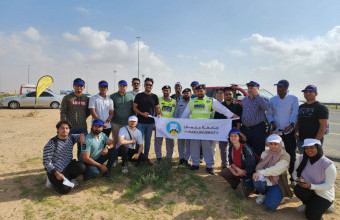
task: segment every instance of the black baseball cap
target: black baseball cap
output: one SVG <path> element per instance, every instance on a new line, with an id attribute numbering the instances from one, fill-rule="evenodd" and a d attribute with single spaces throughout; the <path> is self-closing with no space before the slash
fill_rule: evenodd
<path id="1" fill-rule="evenodd" d="M 191 92 L 191 89 L 189 88 L 185 88 L 182 92 L 182 94 L 186 92 Z"/>
<path id="2" fill-rule="evenodd" d="M 171 91 L 171 87 L 168 85 L 166 85 L 162 87 L 162 90 L 166 89 L 170 89 Z"/>

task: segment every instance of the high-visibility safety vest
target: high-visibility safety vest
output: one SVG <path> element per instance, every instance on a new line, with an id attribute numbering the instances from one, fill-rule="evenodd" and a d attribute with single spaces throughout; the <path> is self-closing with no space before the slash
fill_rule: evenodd
<path id="1" fill-rule="evenodd" d="M 202 100 L 197 98 L 191 100 L 190 103 L 190 109 L 191 113 L 190 118 L 202 118 L 207 119 L 211 118 L 212 111 L 212 107 L 213 99 L 208 97 L 206 97 Z"/>
<path id="2" fill-rule="evenodd" d="M 172 98 L 171 97 L 171 101 L 166 101 L 162 96 L 159 100 L 161 112 L 162 117 L 169 118 L 173 118 L 174 113 L 176 104 L 176 100 Z"/>

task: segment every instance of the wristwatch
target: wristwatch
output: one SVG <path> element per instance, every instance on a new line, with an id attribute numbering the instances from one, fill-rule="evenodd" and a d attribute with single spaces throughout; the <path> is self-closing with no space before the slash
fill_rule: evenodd
<path id="1" fill-rule="evenodd" d="M 110 148 L 107 144 L 106 148 L 109 150 L 110 150 Z"/>
<path id="2" fill-rule="evenodd" d="M 295 123 L 293 122 L 291 122 L 290 125 L 291 126 L 294 128 L 295 127 Z"/>

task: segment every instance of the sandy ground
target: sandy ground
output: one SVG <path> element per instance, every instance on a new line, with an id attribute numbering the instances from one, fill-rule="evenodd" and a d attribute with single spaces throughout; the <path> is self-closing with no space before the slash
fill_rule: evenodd
<path id="1" fill-rule="evenodd" d="M 101 178 L 89 183 L 82 183 L 68 195 L 62 196 L 57 195 L 52 189 L 45 189 L 45 183 L 46 179 L 42 164 L 42 154 L 43 148 L 47 141 L 56 134 L 55 126 L 59 118 L 59 110 L 39 109 L 36 114 L 32 109 L 9 110 L 0 108 L 0 219 L 44 219 L 48 218 L 57 219 L 63 218 L 68 219 L 77 219 L 81 218 L 92 219 L 213 219 L 230 219 L 234 218 L 253 219 L 304 219 L 303 213 L 296 213 L 296 207 L 301 204 L 296 197 L 289 199 L 274 212 L 267 211 L 255 204 L 255 194 L 240 204 L 244 209 L 254 210 L 254 213 L 234 207 L 230 202 L 233 197 L 232 192 L 227 186 L 225 181 L 218 175 L 210 176 L 205 173 L 203 165 L 197 174 L 203 179 L 209 190 L 209 195 L 199 194 L 198 202 L 192 203 L 174 193 L 167 193 L 160 204 L 152 207 L 146 206 L 145 202 L 131 201 L 122 197 L 127 181 L 119 179 L 112 183 L 114 187 L 103 183 Z M 137 196 L 141 199 L 149 199 L 155 194 L 151 188 L 147 188 Z M 324 219 L 338 219 L 339 209 L 335 213 L 324 215 Z M 216 155 L 216 171 L 220 172 L 220 162 L 218 149 Z M 155 158 L 153 144 L 150 151 L 152 160 Z M 339 193 L 340 176 L 338 171 L 337 187 Z M 339 196 L 337 192 L 336 207 L 340 205 Z M 176 161 L 178 156 L 176 147 Z M 250 213 L 245 215 L 242 213 Z"/>

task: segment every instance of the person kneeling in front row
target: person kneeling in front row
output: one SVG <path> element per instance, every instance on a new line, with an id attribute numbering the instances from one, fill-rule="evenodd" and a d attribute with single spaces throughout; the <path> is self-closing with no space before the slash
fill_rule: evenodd
<path id="1" fill-rule="evenodd" d="M 282 149 L 283 143 L 281 137 L 275 134 L 273 134 L 268 137 L 267 141 L 269 146 L 269 150 L 264 151 L 261 155 L 261 160 L 256 167 L 256 173 L 253 174 L 254 186 L 256 190 L 260 193 L 257 198 L 256 201 L 257 204 L 261 204 L 265 203 L 266 208 L 270 210 L 276 210 L 280 203 L 284 201 L 284 196 L 292 197 L 292 193 L 288 185 L 287 174 L 287 170 L 289 166 L 290 158 L 289 154 L 284 150 Z"/>
<path id="2" fill-rule="evenodd" d="M 118 138 L 118 155 L 122 157 L 122 173 L 128 173 L 128 170 L 127 165 L 128 161 L 134 162 L 138 162 L 136 164 L 138 167 L 139 163 L 145 161 L 146 159 L 145 155 L 142 153 L 143 149 L 143 137 L 141 131 L 138 129 L 136 127 L 138 123 L 138 118 L 135 116 L 130 116 L 128 120 L 128 126 L 126 126 L 122 127 L 119 131 Z M 135 144 L 139 145 L 137 146 L 139 147 L 134 148 Z"/>
<path id="3" fill-rule="evenodd" d="M 56 125 L 57 131 L 57 136 L 51 138 L 44 148 L 43 153 L 43 162 L 48 178 L 46 184 L 48 188 L 53 186 L 56 191 L 61 194 L 65 194 L 69 193 L 72 187 L 62 184 L 65 178 L 69 179 L 72 183 L 76 184 L 74 179 L 85 172 L 85 165 L 73 159 L 73 147 L 75 143 L 83 143 L 85 140 L 85 134 L 69 134 L 71 127 L 69 122 L 65 121 L 61 121 Z"/>
<path id="4" fill-rule="evenodd" d="M 230 167 L 223 169 L 220 175 L 226 179 L 239 197 L 244 198 L 248 197 L 253 190 L 253 184 L 252 177 L 255 170 L 256 165 L 256 161 L 252 151 L 246 143 L 246 139 L 245 135 L 241 133 L 238 129 L 231 129 L 229 133 L 229 141 L 230 145 L 228 154 Z"/>
<path id="5" fill-rule="evenodd" d="M 307 218 L 311 220 L 317 220 L 321 219 L 323 214 L 330 208 L 335 198 L 335 191 L 334 186 L 336 178 L 336 168 L 334 164 L 331 160 L 324 156 L 320 141 L 316 139 L 305 139 L 303 144 L 304 152 L 295 163 L 295 170 L 293 173 L 293 177 L 297 184 L 294 188 L 294 194 L 304 203 L 298 207 L 298 211 L 304 211 Z"/>
<path id="6" fill-rule="evenodd" d="M 84 162 L 86 166 L 86 172 L 83 180 L 87 180 L 95 178 L 99 175 L 101 170 L 103 176 L 108 178 L 112 178 L 112 175 L 110 171 L 113 164 L 115 160 L 114 147 L 114 141 L 110 139 L 102 132 L 104 124 L 104 122 L 100 120 L 94 120 L 92 123 L 91 132 L 86 135 L 86 139 L 85 143 L 81 146 L 81 157 Z M 102 165 L 107 161 L 107 166 Z"/>

